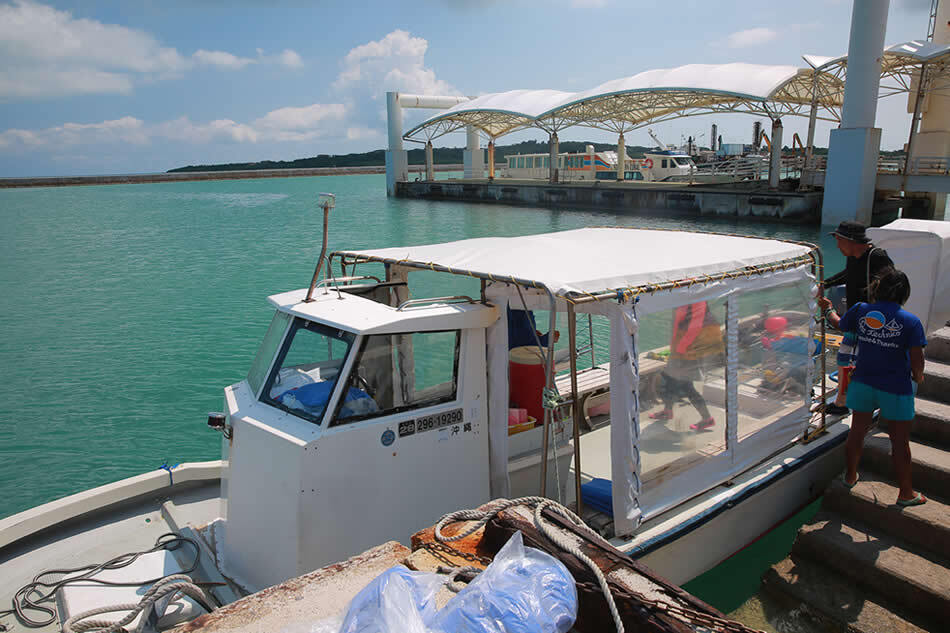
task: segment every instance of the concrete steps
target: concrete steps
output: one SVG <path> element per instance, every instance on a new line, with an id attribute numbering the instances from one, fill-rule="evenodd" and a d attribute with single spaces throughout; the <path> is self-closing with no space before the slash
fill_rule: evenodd
<path id="1" fill-rule="evenodd" d="M 917 397 L 946 403 L 950 403 L 950 364 L 927 357 L 925 365 L 924 379 L 918 386 Z"/>
<path id="2" fill-rule="evenodd" d="M 867 590 L 852 583 L 841 582 L 838 576 L 829 572 L 828 568 L 808 560 L 788 557 L 770 568 L 763 576 L 763 589 L 781 599 L 791 598 L 795 603 L 803 603 L 829 623 L 823 630 L 844 630 L 862 633 L 922 633 L 939 630 L 936 623 L 911 612 L 881 596 L 871 596 Z"/>
<path id="3" fill-rule="evenodd" d="M 946 496 L 950 491 L 950 455 L 943 449 L 912 440 L 910 444 L 912 459 L 912 477 L 915 490 L 928 491 L 938 496 Z M 871 470 L 882 475 L 889 480 L 893 481 L 890 452 L 890 440 L 885 430 L 869 433 L 866 439 L 861 465 L 862 470 Z"/>
<path id="4" fill-rule="evenodd" d="M 950 404 L 920 398 L 916 399 L 916 417 L 911 428 L 911 437 L 940 446 L 950 446 Z"/>
<path id="5" fill-rule="evenodd" d="M 930 359 L 943 362 L 950 362 L 950 327 L 944 327 L 931 334 L 928 338 L 928 344 L 925 349 L 927 358 Z"/>
<path id="6" fill-rule="evenodd" d="M 950 524 L 947 520 L 950 515 L 950 506 L 931 494 L 927 504 L 908 509 L 902 508 L 894 503 L 898 494 L 898 488 L 884 478 L 872 472 L 862 472 L 858 484 L 850 490 L 839 481 L 834 482 L 825 493 L 822 509 L 845 517 L 861 517 L 864 522 L 877 527 L 893 537 L 901 538 L 910 544 L 922 549 L 931 551 L 941 557 L 950 559 Z"/>
<path id="7" fill-rule="evenodd" d="M 792 551 L 792 558 L 820 561 L 852 584 L 878 595 L 888 596 L 889 601 L 911 606 L 930 620 L 944 618 L 950 611 L 950 567 L 947 560 L 919 550 L 879 530 L 831 513 L 820 512 L 813 523 L 802 527 Z"/>

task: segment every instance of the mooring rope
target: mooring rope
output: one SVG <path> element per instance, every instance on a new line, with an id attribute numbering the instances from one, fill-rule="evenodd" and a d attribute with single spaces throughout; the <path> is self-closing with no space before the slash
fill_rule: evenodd
<path id="1" fill-rule="evenodd" d="M 72 616 L 63 624 L 63 633 L 83 633 L 89 631 L 100 633 L 117 633 L 121 632 L 140 633 L 149 621 L 154 612 L 156 621 L 163 615 L 155 605 L 166 596 L 173 594 L 171 599 L 167 601 L 162 610 L 180 594 L 188 595 L 209 612 L 214 609 L 205 593 L 193 583 L 189 575 L 177 574 L 164 577 L 149 588 L 138 603 L 125 603 L 91 609 Z M 94 616 L 121 611 L 128 611 L 127 615 L 117 621 L 90 619 Z M 133 621 L 141 612 L 141 617 L 137 625 L 130 630 L 124 627 Z"/>

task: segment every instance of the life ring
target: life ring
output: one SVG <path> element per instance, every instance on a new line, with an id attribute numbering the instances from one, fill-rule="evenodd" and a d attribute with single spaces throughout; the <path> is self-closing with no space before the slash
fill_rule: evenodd
<path id="1" fill-rule="evenodd" d="M 643 162 L 642 164 L 644 169 L 652 169 L 654 164 L 651 158 L 646 158 Z"/>

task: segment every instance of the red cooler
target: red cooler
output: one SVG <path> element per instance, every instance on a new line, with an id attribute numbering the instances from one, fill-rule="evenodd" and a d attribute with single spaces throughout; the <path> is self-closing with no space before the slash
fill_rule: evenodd
<path id="1" fill-rule="evenodd" d="M 527 409 L 528 415 L 535 418 L 540 423 L 544 421 L 544 411 L 542 403 L 543 391 L 545 384 L 545 368 L 539 348 L 535 346 L 523 346 L 511 349 L 509 359 L 509 399 L 512 407 Z"/>

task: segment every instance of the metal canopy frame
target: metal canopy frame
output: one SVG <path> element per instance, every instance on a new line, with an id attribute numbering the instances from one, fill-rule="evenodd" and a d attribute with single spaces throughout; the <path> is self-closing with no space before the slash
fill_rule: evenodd
<path id="1" fill-rule="evenodd" d="M 844 91 L 842 74 L 817 69 L 736 64 L 713 66 L 692 65 L 661 71 L 648 71 L 629 78 L 608 82 L 590 91 L 575 93 L 557 93 L 553 91 L 517 91 L 485 95 L 422 122 L 403 136 L 409 141 L 430 140 L 470 126 L 492 140 L 517 130 L 536 128 L 552 134 L 567 127 L 577 126 L 607 130 L 622 134 L 650 124 L 678 118 L 715 113 L 732 112 L 762 115 L 775 119 L 788 115 L 810 117 L 813 106 L 817 108 L 816 118 L 839 123 Z M 622 89 L 625 83 L 636 83 L 639 78 L 661 73 L 671 74 L 695 69 L 734 70 L 729 67 L 762 71 L 786 78 L 756 94 L 744 91 L 693 86 L 657 86 Z M 521 111 L 496 107 L 507 98 L 522 98 L 536 106 L 547 101 L 551 106 L 545 111 Z M 737 74 L 737 85 L 744 83 Z"/>

